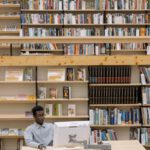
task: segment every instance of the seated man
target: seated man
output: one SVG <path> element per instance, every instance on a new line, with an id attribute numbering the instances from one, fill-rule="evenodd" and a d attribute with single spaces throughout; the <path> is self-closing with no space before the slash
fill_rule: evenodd
<path id="1" fill-rule="evenodd" d="M 32 108 L 33 118 L 34 116 L 35 121 L 36 122 L 29 126 L 28 126 L 26 130 L 25 131 L 24 138 L 25 136 L 25 141 L 26 145 L 34 148 L 39 148 L 41 150 L 45 148 L 43 147 L 49 146 L 53 144 L 53 124 L 49 123 L 44 123 L 44 111 L 43 107 L 39 106 L 36 106 Z"/>

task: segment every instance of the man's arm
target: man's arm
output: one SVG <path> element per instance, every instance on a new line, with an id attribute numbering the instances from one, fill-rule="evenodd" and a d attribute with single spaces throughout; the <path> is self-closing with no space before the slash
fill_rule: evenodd
<path id="1" fill-rule="evenodd" d="M 32 132 L 30 128 L 27 128 L 25 131 L 24 136 L 26 145 L 34 148 L 39 148 L 40 143 L 35 142 L 33 139 L 33 137 Z"/>

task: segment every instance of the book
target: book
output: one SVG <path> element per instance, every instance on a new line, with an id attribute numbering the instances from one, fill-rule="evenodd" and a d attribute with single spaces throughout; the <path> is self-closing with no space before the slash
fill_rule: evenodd
<path id="1" fill-rule="evenodd" d="M 53 115 L 56 116 L 62 116 L 62 104 L 55 103 L 54 105 L 53 103 Z"/>
<path id="2" fill-rule="evenodd" d="M 67 86 L 63 86 L 63 98 L 66 99 L 71 99 L 71 87 Z"/>
<path id="3" fill-rule="evenodd" d="M 49 97 L 53 99 L 56 99 L 57 97 L 57 89 L 55 88 L 50 88 L 49 91 Z"/>
<path id="4" fill-rule="evenodd" d="M 17 69 L 11 68 L 7 68 L 5 72 L 5 81 L 23 81 L 23 69 Z"/>
<path id="5" fill-rule="evenodd" d="M 44 111 L 45 111 L 45 115 L 52 116 L 53 114 L 53 104 L 45 104 Z"/>
<path id="6" fill-rule="evenodd" d="M 77 71 L 77 80 L 81 81 L 85 81 L 86 79 L 86 72 L 85 68 L 78 68 Z"/>
<path id="7" fill-rule="evenodd" d="M 25 68 L 24 71 L 24 81 L 32 81 L 33 79 L 33 68 Z"/>
<path id="8" fill-rule="evenodd" d="M 74 68 L 67 68 L 66 71 L 66 80 L 69 81 L 73 81 L 74 79 Z"/>
<path id="9" fill-rule="evenodd" d="M 48 81 L 65 81 L 65 69 L 48 69 Z"/>
<path id="10" fill-rule="evenodd" d="M 76 116 L 76 105 L 74 104 L 68 104 L 68 116 Z"/>
<path id="11" fill-rule="evenodd" d="M 41 99 L 45 99 L 46 97 L 46 87 L 39 87 L 38 90 L 38 98 Z"/>

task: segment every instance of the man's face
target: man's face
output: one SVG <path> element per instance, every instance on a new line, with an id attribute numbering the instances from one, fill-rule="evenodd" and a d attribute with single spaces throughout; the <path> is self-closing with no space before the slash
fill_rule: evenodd
<path id="1" fill-rule="evenodd" d="M 34 116 L 36 123 L 37 123 L 41 125 L 43 124 L 44 120 L 44 111 L 37 111 L 35 116 Z"/>

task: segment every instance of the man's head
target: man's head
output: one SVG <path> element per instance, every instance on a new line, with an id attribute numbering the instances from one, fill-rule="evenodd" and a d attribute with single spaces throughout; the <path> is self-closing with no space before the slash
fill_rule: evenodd
<path id="1" fill-rule="evenodd" d="M 42 125 L 44 121 L 44 110 L 42 106 L 36 106 L 32 108 L 33 117 L 34 117 L 36 123 Z"/>

